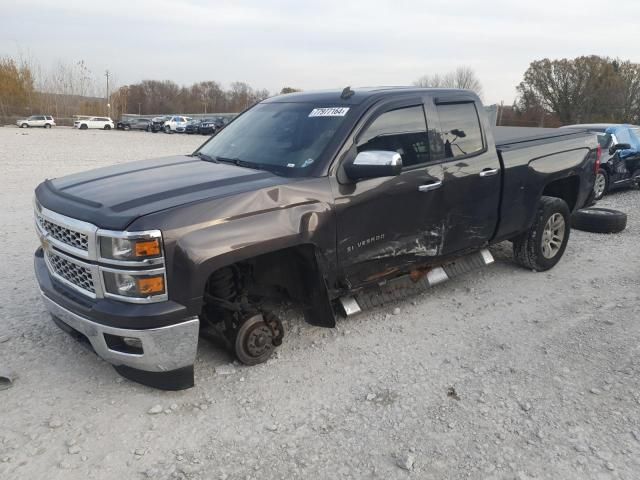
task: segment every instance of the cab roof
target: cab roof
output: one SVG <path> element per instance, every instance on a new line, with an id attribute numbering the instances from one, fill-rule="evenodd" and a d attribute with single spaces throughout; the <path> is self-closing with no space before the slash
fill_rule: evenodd
<path id="1" fill-rule="evenodd" d="M 398 94 L 423 94 L 428 93 L 432 95 L 437 94 L 443 95 L 448 97 L 459 95 L 467 97 L 471 96 L 477 98 L 476 94 L 469 90 L 455 89 L 429 88 L 425 88 L 410 86 L 381 86 L 379 87 L 359 87 L 350 89 L 353 94 L 345 99 L 343 95 L 344 90 L 337 89 L 333 90 L 323 90 L 303 92 L 298 92 L 280 95 L 266 99 L 261 103 L 306 103 L 329 104 L 356 105 L 360 104 L 367 100 Z"/>

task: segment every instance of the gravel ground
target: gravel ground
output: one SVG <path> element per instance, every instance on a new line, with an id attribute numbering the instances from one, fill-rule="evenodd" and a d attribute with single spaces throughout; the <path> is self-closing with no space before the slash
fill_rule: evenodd
<path id="1" fill-rule="evenodd" d="M 204 138 L 132 132 L 75 131 L 70 129 L 26 130 L 0 128 L 2 274 L 0 278 L 0 373 L 17 375 L 12 388 L 0 391 L 0 479 L 222 479 L 321 478 L 638 479 L 640 471 L 640 191 L 627 191 L 608 196 L 600 203 L 629 213 L 627 231 L 612 236 L 573 231 L 564 259 L 550 272 L 536 274 L 513 265 L 508 244 L 494 246 L 495 265 L 436 287 L 424 295 L 340 321 L 336 329 L 328 330 L 307 326 L 296 311 L 282 311 L 288 333 L 275 358 L 257 367 L 238 366 L 228 355 L 202 340 L 196 366 L 196 387 L 182 392 L 161 392 L 123 380 L 106 364 L 58 329 L 49 319 L 39 299 L 30 259 L 37 244 L 32 222 L 32 190 L 43 179 L 118 162 L 192 151 Z"/>

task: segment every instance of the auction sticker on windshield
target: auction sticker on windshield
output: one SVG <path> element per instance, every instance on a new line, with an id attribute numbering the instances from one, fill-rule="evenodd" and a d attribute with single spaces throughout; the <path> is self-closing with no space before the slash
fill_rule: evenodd
<path id="1" fill-rule="evenodd" d="M 308 117 L 341 117 L 346 115 L 349 110 L 349 107 L 335 107 L 331 108 L 316 108 L 311 111 Z"/>

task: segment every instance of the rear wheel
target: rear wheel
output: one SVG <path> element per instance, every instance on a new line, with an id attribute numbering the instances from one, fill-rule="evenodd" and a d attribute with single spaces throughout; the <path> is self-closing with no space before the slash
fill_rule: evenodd
<path id="1" fill-rule="evenodd" d="M 595 192 L 594 200 L 598 201 L 604 196 L 607 191 L 609 183 L 608 173 L 603 169 L 599 169 L 596 175 L 594 186 L 594 194 Z"/>
<path id="2" fill-rule="evenodd" d="M 558 263 L 564 253 L 570 234 L 570 211 L 565 201 L 559 198 L 543 196 L 540 200 L 535 220 L 529 230 L 516 237 L 513 241 L 514 258 L 517 263 L 527 268 L 537 271 L 544 271 L 550 269 Z"/>
<path id="3" fill-rule="evenodd" d="M 45 130 L 46 129 L 51 128 L 51 124 L 48 124 L 48 123 L 44 125 Z"/>
<path id="4" fill-rule="evenodd" d="M 111 128 L 111 126 L 107 124 L 105 125 L 104 125 L 103 129 L 106 130 L 110 130 Z"/>
<path id="5" fill-rule="evenodd" d="M 22 123 L 20 127 L 23 128 L 27 128 L 30 126 L 26 123 Z"/>
<path id="6" fill-rule="evenodd" d="M 146 130 L 145 128 L 146 132 L 150 132 L 150 126 L 147 125 Z"/>
<path id="7" fill-rule="evenodd" d="M 127 131 L 131 129 L 132 128 L 128 125 L 124 125 L 123 130 Z M 106 125 L 105 128 L 106 130 Z"/>
<path id="8" fill-rule="evenodd" d="M 88 129 L 88 125 L 86 124 L 81 124 L 80 127 L 81 130 L 85 130 Z"/>

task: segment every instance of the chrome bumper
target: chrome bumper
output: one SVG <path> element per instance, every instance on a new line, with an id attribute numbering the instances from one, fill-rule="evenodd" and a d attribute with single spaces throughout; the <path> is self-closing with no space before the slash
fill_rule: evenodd
<path id="1" fill-rule="evenodd" d="M 89 341 L 98 356 L 117 367 L 123 366 L 148 372 L 169 372 L 194 365 L 197 350 L 199 327 L 199 321 L 197 317 L 189 318 L 178 324 L 147 330 L 135 330 L 116 328 L 98 324 L 59 305 L 41 292 L 44 305 L 51 314 L 65 324 L 85 336 Z M 120 337 L 137 338 L 142 345 L 142 354 L 125 353 L 108 347 L 104 334 Z"/>

